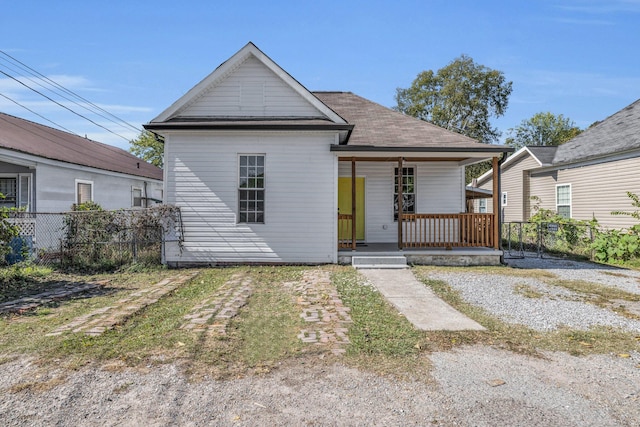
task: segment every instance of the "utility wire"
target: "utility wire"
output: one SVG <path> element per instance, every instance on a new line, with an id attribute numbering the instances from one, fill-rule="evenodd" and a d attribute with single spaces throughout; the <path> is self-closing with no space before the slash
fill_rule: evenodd
<path id="1" fill-rule="evenodd" d="M 127 127 L 140 133 L 142 130 L 134 125 L 115 115 L 85 98 L 68 89 L 46 76 L 2 50 L 0 50 L 0 53 L 11 59 L 15 63 L 19 64 L 21 69 L 28 71 L 33 75 L 46 82 L 50 85 L 61 90 L 79 100 L 91 106 L 95 109 L 107 115 L 108 117 L 91 110 L 85 105 L 80 104 L 68 98 L 63 95 L 59 95 L 81 107 L 98 115 L 116 124 Z M 42 84 L 34 82 L 42 87 L 44 87 Z"/>
<path id="2" fill-rule="evenodd" d="M 22 104 L 15 100 L 5 95 L 0 93 L 0 97 L 1 96 L 10 101 L 16 104 L 34 114 L 52 124 L 68 132 L 77 136 L 79 136 L 78 134 L 47 118 L 38 113 Z"/>
<path id="3" fill-rule="evenodd" d="M 107 131 L 127 141 L 130 141 L 127 138 L 105 127 L 83 115 L 66 106 L 35 89 L 29 86 L 23 82 L 1 70 L 0 69 L 0 73 L 6 76 L 27 88 L 44 97 L 50 101 L 61 107 L 82 118 Z"/>
<path id="4" fill-rule="evenodd" d="M 28 81 L 44 89 L 49 91 L 62 98 L 80 107 L 93 114 L 95 114 L 117 125 L 123 127 L 122 123 L 116 122 L 116 121 L 93 110 L 71 98 L 62 93 L 44 85 L 44 84 L 27 75 L 20 77 L 21 81 L 23 79 Z M 0 66 L 3 66 L 7 69 L 15 73 L 19 73 L 24 70 L 18 70 L 11 66 L 4 64 L 0 64 Z M 132 126 L 127 124 L 130 127 L 139 132 L 141 131 Z M 41 77 L 40 80 L 44 80 Z"/>

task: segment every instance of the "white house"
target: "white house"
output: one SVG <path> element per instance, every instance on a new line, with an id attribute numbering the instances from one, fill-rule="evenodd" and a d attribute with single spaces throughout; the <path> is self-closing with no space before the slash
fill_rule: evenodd
<path id="1" fill-rule="evenodd" d="M 29 212 L 68 212 L 72 205 L 90 200 L 97 203 L 106 209 L 141 207 L 163 199 L 162 170 L 136 157 L 124 150 L 6 114 L 0 113 L 0 192 L 6 197 L 0 200 L 0 206 L 21 208 Z"/>
<path id="2" fill-rule="evenodd" d="M 166 248 L 166 260 L 169 265 L 259 263 L 333 263 L 372 253 L 403 254 L 415 262 L 440 262 L 454 254 L 461 263 L 496 263 L 499 258 L 496 217 L 492 214 L 465 213 L 464 165 L 491 159 L 495 165 L 512 148 L 484 144 L 392 110 L 348 92 L 310 92 L 250 42 L 144 127 L 165 137 L 165 201 L 182 208 L 183 244 Z"/>

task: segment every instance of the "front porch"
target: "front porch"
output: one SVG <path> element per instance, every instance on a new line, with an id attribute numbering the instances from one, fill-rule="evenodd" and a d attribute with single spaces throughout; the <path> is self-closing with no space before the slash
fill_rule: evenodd
<path id="1" fill-rule="evenodd" d="M 436 247 L 422 248 L 408 248 L 400 250 L 395 243 L 369 243 L 365 244 L 357 244 L 355 249 L 347 248 L 341 248 L 338 252 L 338 264 L 352 264 L 352 257 L 393 257 L 404 256 L 407 260 L 407 264 L 412 265 L 466 266 L 487 265 L 500 265 L 501 257 L 503 254 L 502 250 L 484 247 L 471 247 L 441 248 Z"/>

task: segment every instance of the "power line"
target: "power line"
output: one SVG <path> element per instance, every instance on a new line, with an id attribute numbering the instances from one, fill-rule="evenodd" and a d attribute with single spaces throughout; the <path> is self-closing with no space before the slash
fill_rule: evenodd
<path id="1" fill-rule="evenodd" d="M 0 73 L 6 76 L 20 84 L 25 87 L 40 95 L 59 106 L 80 117 L 109 132 L 127 141 L 130 141 L 127 138 L 105 127 L 83 115 L 66 106 L 37 90 L 33 88 L 16 78 L 5 72 L 0 69 Z"/>
<path id="2" fill-rule="evenodd" d="M 58 95 L 79 106 L 115 124 L 122 125 L 138 132 L 141 132 L 141 129 L 133 125 L 121 118 L 113 114 L 101 107 L 63 86 L 24 63 L 4 51 L 0 50 L 0 53 L 9 58 L 15 63 L 19 64 L 19 66 L 23 71 L 27 71 L 34 76 L 44 81 L 52 87 L 60 89 L 65 93 L 89 105 L 95 109 L 107 115 L 108 117 L 104 116 L 103 114 L 97 113 L 86 106 L 57 93 Z M 39 85 L 44 88 L 42 84 L 34 82 Z"/>
<path id="3" fill-rule="evenodd" d="M 50 123 L 68 132 L 77 136 L 79 136 L 79 135 L 70 130 L 55 122 L 45 117 L 31 109 L 22 104 L 15 100 L 5 95 L 0 93 L 0 97 L 1 96 L 10 101 L 16 104 L 34 114 Z"/>

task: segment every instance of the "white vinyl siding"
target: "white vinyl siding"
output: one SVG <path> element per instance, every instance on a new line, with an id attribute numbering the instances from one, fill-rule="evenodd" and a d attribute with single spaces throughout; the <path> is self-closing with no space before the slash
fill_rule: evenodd
<path id="1" fill-rule="evenodd" d="M 393 200 L 394 188 L 394 171 L 397 166 L 397 162 L 360 162 L 356 164 L 357 176 L 365 178 L 365 240 L 374 243 L 396 243 L 398 238 L 397 224 L 394 220 Z M 459 213 L 465 211 L 464 173 L 462 168 L 453 162 L 415 162 L 416 213 Z M 351 162 L 339 162 L 339 177 L 351 177 Z"/>
<path id="2" fill-rule="evenodd" d="M 256 117 L 317 117 L 321 115 L 319 111 L 261 62 L 251 55 L 230 75 L 205 93 L 202 97 L 198 98 L 176 116 L 181 117 L 200 117 L 204 116 L 243 117 L 249 116 Z"/>
<path id="3" fill-rule="evenodd" d="M 267 135 L 247 133 L 211 133 L 206 134 L 172 135 L 165 139 L 166 160 L 166 203 L 181 207 L 184 240 L 182 251 L 176 246 L 169 246 L 166 255 L 168 263 L 236 263 L 259 262 L 288 263 L 292 262 L 329 263 L 337 261 L 337 189 L 336 158 L 328 149 L 335 139 L 334 134 L 310 133 L 274 133 Z M 265 157 L 265 175 L 267 179 L 265 201 L 266 222 L 262 224 L 238 223 L 238 155 L 256 152 L 257 147 Z"/>

